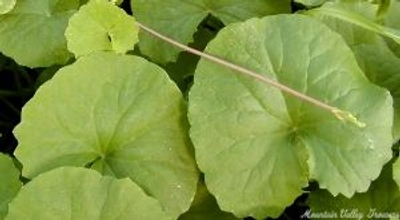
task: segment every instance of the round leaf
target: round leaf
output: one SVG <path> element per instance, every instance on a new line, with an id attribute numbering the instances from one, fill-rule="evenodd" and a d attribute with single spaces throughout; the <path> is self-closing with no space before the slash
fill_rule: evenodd
<path id="1" fill-rule="evenodd" d="M 87 220 L 110 219 L 124 219 L 128 220 L 135 219 L 140 220 L 144 219 L 153 220 L 166 220 L 170 218 L 162 210 L 161 206 L 157 200 L 148 196 L 134 183 L 128 179 L 124 179 L 118 180 L 110 176 L 103 177 L 96 171 L 81 168 L 63 167 L 46 173 L 39 176 L 27 184 L 20 192 L 10 205 L 10 209 L 6 219 L 11 220 L 31 219 L 40 220 L 59 219 L 57 220 L 83 219 Z"/>
<path id="2" fill-rule="evenodd" d="M 72 55 L 68 52 L 64 34 L 69 18 L 76 10 L 80 5 L 80 0 L 22 0 L 17 2 L 13 10 L 6 14 L 0 16 L 0 52 L 7 56 L 11 57 L 17 62 L 22 65 L 32 67 L 39 67 L 50 66 L 56 64 L 65 64 Z"/>
<path id="3" fill-rule="evenodd" d="M 19 180 L 19 176 L 20 176 L 19 170 L 15 167 L 11 158 L 2 154 L 0 154 L 0 180 L 1 178 L 0 185 L 0 219 L 4 219 L 8 211 L 8 206 L 9 202 L 13 199 L 20 189 L 22 184 Z"/>
<path id="4" fill-rule="evenodd" d="M 282 0 L 278 1 L 274 0 L 220 0 L 216 1 L 200 0 L 183 1 L 179 0 L 131 0 L 131 5 L 133 10 L 133 14 L 137 20 L 150 27 L 182 43 L 187 44 L 193 40 L 192 37 L 196 30 L 196 27 L 210 14 L 218 18 L 225 24 L 236 22 L 243 21 L 252 17 L 260 17 L 273 14 L 290 12 L 290 0 Z M 156 62 L 162 63 L 166 63 L 171 61 L 175 61 L 180 51 L 172 46 L 153 37 L 144 32 L 140 32 L 140 40 L 139 45 L 141 52 L 148 56 Z"/>
<path id="5" fill-rule="evenodd" d="M 12 10 L 14 7 L 16 3 L 16 0 L 1 0 L 0 3 L 0 14 L 5 14 Z"/>
<path id="6" fill-rule="evenodd" d="M 194 84 L 189 95 L 189 117 L 191 124 L 191 135 L 196 151 L 196 159 L 200 168 L 204 172 L 207 186 L 223 210 L 232 211 L 238 216 L 250 215 L 260 219 L 266 216 L 276 217 L 300 195 L 310 179 L 316 179 L 322 188 L 326 188 L 334 195 L 341 193 L 348 197 L 357 192 L 366 190 L 373 179 L 377 178 L 383 166 L 391 157 L 391 129 L 393 112 L 391 95 L 387 91 L 368 82 L 359 68 L 351 51 L 340 36 L 322 24 L 304 16 L 298 15 L 281 15 L 252 20 L 232 25 L 222 30 L 206 49 L 207 53 L 214 54 L 251 69 L 279 82 L 343 110 L 352 112 L 360 121 L 366 123 L 366 127 L 362 128 L 339 120 L 330 112 L 304 102 L 297 98 L 283 93 L 258 81 L 207 61 L 201 60 L 196 71 Z"/>
<path id="7" fill-rule="evenodd" d="M 181 93 L 163 70 L 141 58 L 134 56 L 102 52 L 97 52 L 79 59 L 73 64 L 63 68 L 50 80 L 45 83 L 23 109 L 22 121 L 14 131 L 19 143 L 15 154 L 23 165 L 23 175 L 30 178 L 56 167 L 68 165 L 92 167 L 104 174 L 113 175 L 119 178 L 129 177 L 149 194 L 160 200 L 165 209 L 173 215 L 179 215 L 188 209 L 195 193 L 198 173 L 192 154 L 192 148 L 187 133 L 188 128 L 186 116 L 186 108 Z"/>
<path id="8" fill-rule="evenodd" d="M 125 53 L 129 50 L 133 49 L 138 40 L 138 28 L 133 17 L 129 16 L 120 8 L 106 1 L 92 1 L 86 5 L 82 6 L 78 12 L 71 17 L 69 24 L 66 30 L 66 35 L 68 43 L 68 49 L 78 57 L 84 55 L 97 51 L 105 50 L 106 51 L 114 51 L 118 53 Z"/>

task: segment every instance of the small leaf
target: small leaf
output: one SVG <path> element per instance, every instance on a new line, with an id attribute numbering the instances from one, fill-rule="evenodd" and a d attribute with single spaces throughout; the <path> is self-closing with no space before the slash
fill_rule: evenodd
<path id="1" fill-rule="evenodd" d="M 179 90 L 162 69 L 140 57 L 102 52 L 98 52 L 82 57 L 73 64 L 60 69 L 52 79 L 43 84 L 22 111 L 22 121 L 14 131 L 19 143 L 15 154 L 23 165 L 23 175 L 30 178 L 57 167 L 69 165 L 90 167 L 103 173 L 121 178 L 129 177 L 149 194 L 157 198 L 171 215 L 177 216 L 188 209 L 195 193 L 198 176 L 198 172 L 193 157 L 192 147 L 187 134 L 188 128 L 185 103 Z"/>
<path id="2" fill-rule="evenodd" d="M 75 219 L 96 220 L 100 219 L 107 220 L 117 219 L 136 220 L 165 220 L 170 219 L 167 214 L 163 212 L 161 206 L 158 201 L 145 194 L 140 187 L 128 179 L 122 179 L 118 180 L 112 177 L 107 176 L 103 177 L 95 171 L 82 168 L 62 167 L 40 175 L 26 185 L 24 187 L 10 205 L 10 210 L 6 220 L 19 220 L 24 219 L 47 220 L 51 219 L 66 220 Z"/>
<path id="3" fill-rule="evenodd" d="M 19 0 L 16 4 L 13 10 L 6 14 L 0 16 L 0 51 L 7 56 L 12 57 L 18 64 L 30 67 L 45 67 L 57 64 L 64 64 L 72 57 L 68 50 L 64 34 L 69 18 L 79 7 L 81 2 L 78 0 Z"/>
<path id="4" fill-rule="evenodd" d="M 303 102 L 296 98 L 283 93 L 258 81 L 201 59 L 195 72 L 194 84 L 189 94 L 189 117 L 191 125 L 191 136 L 195 147 L 197 164 L 204 173 L 207 187 L 216 198 L 222 210 L 229 211 L 240 217 L 249 216 L 260 218 L 267 216 L 276 217 L 302 193 L 302 188 L 308 185 L 308 180 L 317 180 L 322 188 L 327 188 L 333 195 L 342 194 L 349 198 L 356 192 L 366 191 L 373 179 L 377 178 L 383 166 L 391 157 L 391 129 L 393 112 L 391 95 L 386 90 L 374 85 L 368 81 L 359 68 L 352 52 L 340 36 L 319 22 L 301 15 L 280 15 L 257 19 L 251 19 L 243 23 L 234 24 L 224 28 L 208 46 L 206 52 L 221 57 L 248 68 L 337 108 L 353 113 L 361 122 L 365 123 L 365 127 L 341 121 L 329 112 Z"/>
<path id="5" fill-rule="evenodd" d="M 192 43 L 192 37 L 201 21 L 210 14 L 220 19 L 225 25 L 235 22 L 243 21 L 252 17 L 261 17 L 272 14 L 283 13 L 290 13 L 290 0 L 245 0 L 220 0 L 216 1 L 200 0 L 183 1 L 179 0 L 131 0 L 131 5 L 133 10 L 133 14 L 137 20 L 147 26 L 184 44 Z M 156 62 L 164 64 L 171 61 L 175 61 L 180 51 L 170 45 L 156 39 L 152 36 L 141 32 L 139 45 L 141 52 L 148 56 Z"/>
<path id="6" fill-rule="evenodd" d="M 15 5 L 17 0 L 1 0 L 0 3 L 0 14 L 5 14 L 9 12 L 13 9 Z"/>
<path id="7" fill-rule="evenodd" d="M 0 209 L 0 219 L 4 219 L 4 218 L 8 212 L 8 206 L 9 202 L 13 199 L 21 188 L 22 184 L 19 180 L 20 175 L 19 170 L 15 167 L 11 158 L 5 155 L 0 153 Z"/>
<path id="8" fill-rule="evenodd" d="M 66 36 L 68 44 L 68 49 L 75 54 L 76 57 L 89 54 L 95 51 L 114 51 L 118 53 L 125 53 L 129 50 L 133 50 L 134 46 L 138 41 L 138 28 L 133 17 L 129 16 L 121 9 L 111 3 L 104 1 L 93 1 L 81 7 L 79 11 L 71 17 L 69 24 L 66 30 Z"/>

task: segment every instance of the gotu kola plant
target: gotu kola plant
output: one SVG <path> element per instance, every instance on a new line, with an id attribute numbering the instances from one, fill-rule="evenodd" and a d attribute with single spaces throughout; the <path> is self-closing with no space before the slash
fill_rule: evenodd
<path id="1" fill-rule="evenodd" d="M 366 1 L 342 2 L 312 3 L 313 9 L 290 15 L 290 1 L 260 0 L 238 1 L 178 1 L 174 0 L 156 1 L 131 0 L 133 16 L 128 15 L 114 1 L 98 0 L 84 1 L 20 0 L 10 9 L 2 8 L 3 13 L 0 17 L 0 51 L 22 65 L 30 67 L 48 67 L 56 64 L 64 66 L 52 78 L 43 84 L 23 109 L 21 121 L 14 132 L 19 143 L 14 155 L 22 165 L 22 176 L 31 180 L 21 190 L 15 177 L 10 178 L 0 192 L 0 198 L 7 198 L 0 208 L 6 219 L 144 219 L 222 219 L 278 217 L 298 196 L 311 190 L 310 207 L 315 210 L 323 210 L 337 199 L 349 201 L 340 203 L 366 207 L 358 193 L 368 194 L 382 187 L 370 187 L 372 181 L 378 178 L 384 165 L 392 159 L 392 144 L 396 141 L 397 127 L 393 101 L 396 107 L 396 71 L 386 71 L 383 77 L 374 77 L 378 71 L 366 71 L 369 46 L 377 50 L 383 46 L 393 61 L 399 59 L 396 53 L 398 35 L 395 25 L 386 28 L 386 20 L 375 21 L 355 10 L 354 6 L 381 12 L 380 19 L 392 16 L 399 6 L 398 2 L 374 4 Z M 194 82 L 186 98 L 163 69 L 165 63 L 174 62 L 182 49 L 201 56 L 194 74 Z M 207 46 L 204 53 L 189 48 L 170 39 L 175 39 L 185 44 L 190 42 L 195 29 L 210 14 L 226 25 Z M 353 45 L 341 30 L 340 24 L 372 38 Z M 390 192 L 399 191 L 390 173 L 391 162 L 382 177 L 391 182 Z M 399 206 L 389 203 L 376 211 L 386 211 Z M 309 182 L 318 182 L 319 190 L 309 189 Z M 9 165 L 6 173 L 17 172 L 15 167 Z M 167 34 L 170 38 L 153 31 L 149 26 Z M 327 199 L 325 204 L 317 203 L 319 196 Z M 204 174 L 204 183 L 198 181 L 200 173 Z M 211 214 L 192 210 L 212 210 Z M 398 173 L 398 166 L 394 165 L 393 172 Z M 133 48 L 138 43 L 139 52 Z"/>

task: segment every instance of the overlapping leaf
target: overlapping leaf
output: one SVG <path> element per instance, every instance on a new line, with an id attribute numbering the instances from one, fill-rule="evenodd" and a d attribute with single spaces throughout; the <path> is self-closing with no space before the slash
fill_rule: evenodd
<path id="1" fill-rule="evenodd" d="M 6 219 L 11 220 L 31 219 L 40 220 L 47 220 L 51 219 L 68 220 L 72 219 L 99 220 L 97 219 L 109 220 L 113 219 L 140 220 L 146 219 L 151 220 L 166 220 L 170 219 L 167 214 L 163 212 L 160 203 L 156 200 L 146 195 L 140 187 L 128 179 L 124 179 L 118 180 L 109 176 L 103 177 L 95 171 L 82 168 L 63 167 L 46 173 L 39 176 L 27 184 L 20 192 L 10 205 L 10 209 Z"/>
<path id="2" fill-rule="evenodd" d="M 104 1 L 93 1 L 84 6 L 82 6 L 78 12 L 70 18 L 69 24 L 66 30 L 66 35 L 68 43 L 68 49 L 78 57 L 84 55 L 89 54 L 95 51 L 114 51 L 118 53 L 124 53 L 132 49 L 138 40 L 138 27 L 136 26 L 135 19 L 127 14 L 121 9 L 111 3 Z"/>
<path id="3" fill-rule="evenodd" d="M 377 39 L 376 44 L 364 44 L 356 46 L 353 51 L 355 51 L 360 64 L 364 71 L 371 81 L 390 90 L 392 96 L 394 100 L 394 114 L 393 131 L 394 143 L 400 139 L 400 92 L 399 88 L 400 78 L 400 58 L 395 55 L 388 47 L 385 42 L 381 39 Z"/>
<path id="4" fill-rule="evenodd" d="M 15 197 L 19 190 L 22 184 L 19 180 L 20 173 L 19 172 L 16 167 L 15 167 L 11 158 L 2 154 L 0 154 L 0 208 L 0 219 L 4 219 L 4 218 L 8 212 L 8 205 L 11 200 Z"/>
<path id="5" fill-rule="evenodd" d="M 248 0 L 244 1 L 240 0 L 220 0 L 216 1 L 204 0 L 192 0 L 188 1 L 174 0 L 131 0 L 131 4 L 134 17 L 144 24 L 182 43 L 187 44 L 192 41 L 192 36 L 200 22 L 209 14 L 219 18 L 225 25 L 230 23 L 242 21 L 254 17 L 260 17 L 273 14 L 290 12 L 290 0 Z M 139 45 L 141 52 L 150 57 L 156 62 L 165 63 L 176 60 L 179 50 L 164 42 L 162 42 L 145 33 L 141 33 Z"/>
<path id="6" fill-rule="evenodd" d="M 101 52 L 80 58 L 76 63 L 61 69 L 50 81 L 45 83 L 23 109 L 22 120 L 15 131 L 19 144 L 15 154 L 24 166 L 23 175 L 30 178 L 56 167 L 68 165 L 90 167 L 103 173 L 120 177 L 129 177 L 143 188 L 146 192 L 160 200 L 165 209 L 175 217 L 188 209 L 195 193 L 198 173 L 192 155 L 190 142 L 187 136 L 187 128 L 185 104 L 179 91 L 163 70 L 139 57 Z"/>
<path id="7" fill-rule="evenodd" d="M 306 14 L 321 16 L 326 16 L 338 19 L 342 21 L 350 23 L 369 31 L 379 34 L 393 40 L 398 44 L 400 44 L 400 31 L 380 24 L 376 22 L 372 21 L 357 13 L 355 13 L 351 10 L 350 10 L 345 6 L 356 6 L 356 8 L 370 4 L 369 2 L 355 2 L 349 1 L 351 2 L 344 1 L 344 3 L 327 3 L 320 7 L 306 12 Z M 377 21 L 383 20 L 378 8 L 376 19 Z"/>
<path id="8" fill-rule="evenodd" d="M 352 124 L 338 120 L 331 113 L 301 101 L 297 98 L 286 95 L 253 79 L 240 75 L 207 61 L 200 61 L 195 76 L 195 82 L 189 96 L 189 117 L 191 124 L 191 135 L 196 151 L 196 157 L 199 167 L 205 174 L 207 187 L 216 198 L 221 208 L 233 212 L 238 216 L 253 216 L 257 218 L 268 216 L 276 217 L 301 194 L 310 179 L 317 180 L 322 188 L 326 188 L 334 195 L 340 193 L 348 197 L 357 192 L 366 191 L 373 179 L 377 178 L 383 166 L 391 157 L 392 98 L 388 92 L 368 82 L 359 68 L 353 54 L 341 37 L 322 24 L 304 16 L 296 15 L 268 16 L 263 19 L 252 19 L 243 23 L 228 26 L 211 42 L 206 51 L 252 69 L 306 94 L 344 110 L 349 111 L 366 124 L 366 128 L 360 128 Z"/>
<path id="9" fill-rule="evenodd" d="M 234 217 L 231 213 L 227 213 L 220 210 L 217 203 L 215 199 L 208 191 L 203 181 L 199 181 L 199 182 L 195 198 L 189 211 L 180 216 L 178 220 L 238 220 L 238 218 Z"/>
<path id="10" fill-rule="evenodd" d="M 81 1 L 77 0 L 43 0 L 39 1 L 33 0 L 22 0 L 17 2 L 13 10 L 6 14 L 0 16 L 0 51 L 7 56 L 11 57 L 17 62 L 22 65 L 32 67 L 37 67 L 50 66 L 54 64 L 64 64 L 71 56 L 67 49 L 66 41 L 64 35 L 65 30 L 70 16 L 79 8 Z"/>
<path id="11" fill-rule="evenodd" d="M 400 58 L 395 55 L 379 35 L 379 34 L 364 28 L 358 26 L 352 23 L 318 13 L 312 13 L 310 14 L 327 25 L 333 30 L 341 35 L 352 49 L 358 61 L 360 66 L 367 77 L 373 82 L 390 90 L 394 100 L 395 111 L 393 131 L 394 141 L 400 140 L 400 109 L 398 85 L 400 82 L 400 72 L 398 71 L 400 67 Z M 350 3 L 340 3 L 327 5 L 324 7 L 333 7 L 340 8 L 363 17 L 371 22 L 374 21 L 376 12 L 378 8 L 377 6 L 367 2 L 354 4 Z M 390 14 L 395 13 L 392 10 Z"/>
<path id="12" fill-rule="evenodd" d="M 392 1 L 391 4 L 391 6 L 386 17 L 385 18 L 385 25 L 396 29 L 400 32 L 400 20 L 398 17 L 400 13 L 400 2 L 398 1 Z M 398 43 L 392 42 L 388 42 L 388 43 L 390 47 L 397 56 L 400 57 L 400 46 Z"/>
<path id="13" fill-rule="evenodd" d="M 311 209 L 311 219 L 314 219 L 312 214 L 317 215 L 320 213 L 327 213 L 336 214 L 337 218 L 335 219 L 354 219 L 360 217 L 359 219 L 398 219 L 400 214 L 400 192 L 398 187 L 392 177 L 392 163 L 385 166 L 382 173 L 379 178 L 372 183 L 368 191 L 364 193 L 360 193 L 356 194 L 350 199 L 340 195 L 334 198 L 330 193 L 325 190 L 319 190 L 310 194 L 308 202 Z"/>
<path id="14" fill-rule="evenodd" d="M 329 26 L 333 30 L 341 35 L 349 46 L 353 48 L 358 45 L 363 44 L 374 44 L 377 38 L 378 38 L 378 34 L 359 25 L 357 25 L 357 22 L 350 22 L 344 19 L 340 19 L 340 13 L 336 16 L 332 16 L 331 14 L 325 12 L 323 9 L 327 9 L 328 12 L 330 9 L 334 9 L 335 12 L 343 11 L 354 15 L 354 17 L 361 18 L 369 22 L 374 23 L 375 15 L 378 7 L 368 2 L 361 3 L 349 2 L 344 3 L 340 2 L 338 3 L 332 3 L 326 4 L 322 7 L 310 11 L 304 12 L 308 15 L 310 15 L 315 18 Z"/>

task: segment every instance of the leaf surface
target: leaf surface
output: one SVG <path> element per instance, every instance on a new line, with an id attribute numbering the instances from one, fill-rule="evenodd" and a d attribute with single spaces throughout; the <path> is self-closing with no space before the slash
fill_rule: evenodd
<path id="1" fill-rule="evenodd" d="M 10 211 L 6 219 L 11 220 L 29 219 L 42 220 L 54 219 L 63 220 L 77 219 L 96 220 L 100 219 L 107 220 L 115 219 L 128 220 L 135 219 L 140 220 L 144 219 L 153 220 L 166 220 L 170 219 L 167 214 L 163 212 L 160 204 L 157 200 L 146 195 L 140 187 L 128 179 L 118 179 L 108 176 L 102 177 L 98 172 L 82 168 L 62 167 L 40 175 L 25 186 L 10 205 Z"/>
<path id="2" fill-rule="evenodd" d="M 201 60 L 195 74 L 194 85 L 189 94 L 189 117 L 191 125 L 191 135 L 196 151 L 196 159 L 200 168 L 205 174 L 206 185 L 223 210 L 233 212 L 240 217 L 249 215 L 260 219 L 266 216 L 276 217 L 302 193 L 302 188 L 308 185 L 308 181 L 312 179 L 317 180 L 322 188 L 326 188 L 334 195 L 341 193 L 350 198 L 355 192 L 365 191 L 373 179 L 377 178 L 383 166 L 391 157 L 392 98 L 388 92 L 368 82 L 359 68 L 353 54 L 341 37 L 322 24 L 311 19 L 300 15 L 281 15 L 267 17 L 263 19 L 252 19 L 243 23 L 231 25 L 221 31 L 215 39 L 207 46 L 206 52 L 221 57 L 265 75 L 297 90 L 341 109 L 352 112 L 358 119 L 366 124 L 366 128 L 360 128 L 350 123 L 346 123 L 337 119 L 329 112 L 302 102 L 297 98 L 283 94 L 279 91 L 255 80 L 241 75 L 207 61 Z"/>
<path id="3" fill-rule="evenodd" d="M 365 73 L 371 81 L 381 86 L 386 88 L 390 91 L 394 101 L 394 109 L 393 134 L 393 142 L 397 142 L 400 138 L 400 90 L 399 86 L 400 80 L 400 74 L 399 70 L 400 66 L 400 57 L 398 57 L 393 53 L 382 39 L 377 39 L 376 44 L 364 44 L 356 46 L 354 49 L 360 64 L 363 69 Z"/>
<path id="4" fill-rule="evenodd" d="M 41 67 L 50 66 L 56 64 L 64 64 L 72 56 L 67 49 L 66 41 L 64 34 L 70 16 L 79 8 L 81 1 L 77 0 L 43 0 L 39 1 L 33 0 L 22 0 L 17 2 L 13 10 L 6 14 L 0 16 L 0 51 L 7 56 L 11 57 L 21 65 L 32 67 Z"/>
<path id="5" fill-rule="evenodd" d="M 400 20 L 398 17 L 400 13 L 400 2 L 396 1 L 391 1 L 391 4 L 388 12 L 385 18 L 385 25 L 398 30 L 399 32 L 400 30 Z M 400 44 L 397 43 L 393 41 L 389 41 L 388 44 L 395 54 L 399 57 L 400 57 Z"/>
<path id="6" fill-rule="evenodd" d="M 19 180 L 20 173 L 19 172 L 17 168 L 15 167 L 11 158 L 5 155 L 0 153 L 0 180 L 1 178 L 0 185 L 0 219 L 4 219 L 4 218 L 8 212 L 8 205 L 10 201 L 14 198 L 20 189 L 22 184 Z"/>
<path id="7" fill-rule="evenodd" d="M 23 109 L 22 121 L 14 131 L 19 143 L 15 154 L 24 166 L 23 175 L 30 178 L 57 167 L 69 165 L 90 167 L 103 173 L 121 178 L 129 177 L 149 194 L 160 200 L 165 209 L 173 215 L 179 215 L 188 209 L 195 193 L 198 174 L 193 158 L 192 148 L 187 133 L 186 107 L 179 91 L 163 70 L 141 58 L 134 56 L 102 52 L 98 52 L 88 56 L 84 56 L 72 65 L 63 68 L 50 80 L 45 83 Z"/>
<path id="8" fill-rule="evenodd" d="M 215 199 L 208 191 L 203 181 L 199 181 L 199 182 L 195 198 L 193 202 L 189 211 L 180 216 L 178 220 L 239 220 L 230 213 L 228 213 L 221 211 Z"/>
<path id="9" fill-rule="evenodd" d="M 334 3 L 326 3 L 321 7 L 305 12 L 306 14 L 327 16 L 341 20 L 360 27 L 366 30 L 374 32 L 388 38 L 392 40 L 398 44 L 400 44 L 400 31 L 380 24 L 365 18 L 365 17 L 353 12 L 340 4 Z M 369 4 L 369 2 L 351 2 L 350 6 L 351 5 L 355 5 L 357 6 L 361 4 Z M 378 21 L 382 17 L 377 17 Z"/>
<path id="10" fill-rule="evenodd" d="M 311 193 L 307 202 L 311 209 L 311 218 L 312 214 L 321 213 L 328 211 L 337 214 L 338 218 L 343 219 L 356 219 L 355 215 L 362 217 L 361 219 L 389 219 L 388 215 L 398 220 L 400 207 L 400 192 L 398 187 L 392 178 L 392 163 L 385 166 L 379 178 L 373 182 L 367 192 L 355 194 L 351 199 L 347 198 L 341 195 L 334 197 L 328 192 L 325 190 L 318 190 Z M 393 167 L 393 171 L 397 168 Z"/>
<path id="11" fill-rule="evenodd" d="M 100 2 L 93 1 L 81 7 L 78 12 L 71 17 L 69 24 L 66 30 L 66 36 L 68 44 L 68 49 L 75 54 L 76 57 L 89 54 L 96 51 L 114 51 L 117 53 L 125 53 L 129 50 L 133 50 L 134 45 L 138 42 L 138 28 L 133 17 L 128 15 L 121 9 L 111 3 L 99 1 Z"/>
<path id="12" fill-rule="evenodd" d="M 134 17 L 140 22 L 184 44 L 187 44 L 192 41 L 192 35 L 195 33 L 197 25 L 210 14 L 218 18 L 226 25 L 230 23 L 242 21 L 254 17 L 260 17 L 272 14 L 282 13 L 286 13 L 290 12 L 290 0 L 248 0 L 244 1 L 240 0 L 220 0 L 216 1 L 208 0 L 193 0 L 189 1 L 173 0 L 131 0 L 131 4 Z M 140 40 L 139 45 L 141 52 L 148 56 L 156 62 L 164 64 L 171 61 L 175 61 L 180 51 L 170 45 L 160 41 L 152 36 L 142 32 L 139 34 Z"/>
<path id="13" fill-rule="evenodd" d="M 341 12 L 352 15 L 357 18 L 361 18 L 369 23 L 375 24 L 374 21 L 378 7 L 375 5 L 368 2 L 356 2 L 351 1 L 347 2 L 331 2 L 326 4 L 321 7 L 321 10 L 315 9 L 305 12 L 304 13 L 311 16 L 329 26 L 333 30 L 341 35 L 345 40 L 348 45 L 352 48 L 357 45 L 362 44 L 373 44 L 376 40 L 379 33 L 361 25 L 358 25 L 356 18 L 355 21 L 343 19 L 341 17 L 340 11 Z M 331 8 L 336 14 L 332 15 L 328 13 Z M 328 12 L 325 13 L 324 9 L 327 9 Z"/>
<path id="14" fill-rule="evenodd" d="M 14 7 L 16 3 L 16 0 L 1 0 L 0 3 L 0 14 L 5 14 L 12 10 Z"/>
<path id="15" fill-rule="evenodd" d="M 348 22 L 335 18 L 321 14 L 313 14 L 315 18 L 327 25 L 333 30 L 341 35 L 353 51 L 361 68 L 370 81 L 389 90 L 394 99 L 394 114 L 393 131 L 394 143 L 400 139 L 400 93 L 398 85 L 400 82 L 400 74 L 398 70 L 400 67 L 400 58 L 398 57 L 392 52 L 387 44 L 378 34 Z M 348 3 L 342 3 L 332 4 L 334 7 L 349 11 L 365 18 L 372 22 L 375 18 L 375 14 L 378 8 L 374 5 L 367 2 L 354 4 Z M 393 15 L 393 11 L 388 15 Z"/>
<path id="16" fill-rule="evenodd" d="M 308 7 L 313 7 L 321 5 L 324 3 L 330 1 L 328 0 L 295 0 L 295 2 L 300 3 Z"/>

